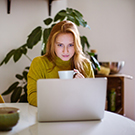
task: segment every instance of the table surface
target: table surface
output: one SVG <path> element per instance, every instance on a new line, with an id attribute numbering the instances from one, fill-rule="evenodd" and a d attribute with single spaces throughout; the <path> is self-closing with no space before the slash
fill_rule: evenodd
<path id="1" fill-rule="evenodd" d="M 70 122 L 53 122 L 39 123 L 37 120 L 37 107 L 32 106 L 27 103 L 2 103 L 1 102 L 0 107 L 5 107 L 3 106 L 10 107 L 15 107 L 20 109 L 20 118 L 18 123 L 11 131 L 5 132 L 0 132 L 0 135 L 135 135 L 135 121 L 132 120 L 120 115 L 113 113 L 105 111 L 105 113 L 104 118 L 100 121 L 90 121 Z"/>

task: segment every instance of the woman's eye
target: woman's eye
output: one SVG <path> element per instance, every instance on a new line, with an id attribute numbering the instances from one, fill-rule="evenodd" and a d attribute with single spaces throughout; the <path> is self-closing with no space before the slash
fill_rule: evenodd
<path id="1" fill-rule="evenodd" d="M 57 45 L 61 47 L 62 45 L 63 44 L 59 44 Z"/>
<path id="2" fill-rule="evenodd" d="M 74 44 L 69 44 L 70 47 L 74 46 Z"/>

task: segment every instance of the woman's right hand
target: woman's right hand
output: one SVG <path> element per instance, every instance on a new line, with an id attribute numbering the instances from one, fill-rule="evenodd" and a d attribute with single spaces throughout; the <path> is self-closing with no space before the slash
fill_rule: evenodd
<path id="1" fill-rule="evenodd" d="M 73 71 L 77 73 L 74 75 L 74 78 L 77 78 L 75 79 L 80 78 L 85 78 L 77 69 L 73 69 L 75 70 Z"/>

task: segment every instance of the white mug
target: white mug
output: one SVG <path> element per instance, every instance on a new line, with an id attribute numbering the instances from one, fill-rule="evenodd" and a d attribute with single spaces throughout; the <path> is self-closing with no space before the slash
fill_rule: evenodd
<path id="1" fill-rule="evenodd" d="M 74 74 L 76 73 L 78 73 L 73 70 L 67 70 L 65 71 L 58 71 L 59 77 L 61 79 L 73 79 Z"/>

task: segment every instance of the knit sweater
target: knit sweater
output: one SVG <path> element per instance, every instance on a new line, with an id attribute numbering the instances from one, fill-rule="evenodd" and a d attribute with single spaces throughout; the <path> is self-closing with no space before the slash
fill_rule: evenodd
<path id="1" fill-rule="evenodd" d="M 70 60 L 68 61 L 63 61 L 59 58 L 57 56 L 56 60 L 56 64 L 54 67 L 54 64 L 48 60 L 48 58 L 44 56 L 39 56 L 35 58 L 34 58 L 31 64 L 27 77 L 27 97 L 29 104 L 34 105 L 32 106 L 37 106 L 37 81 L 38 79 L 47 78 L 45 79 L 50 78 L 59 78 L 58 73 L 58 71 L 65 70 L 74 70 L 72 69 L 71 68 L 71 64 Z M 86 71 L 87 77 L 94 77 L 94 75 L 92 67 L 90 63 L 88 63 L 88 70 Z"/>

